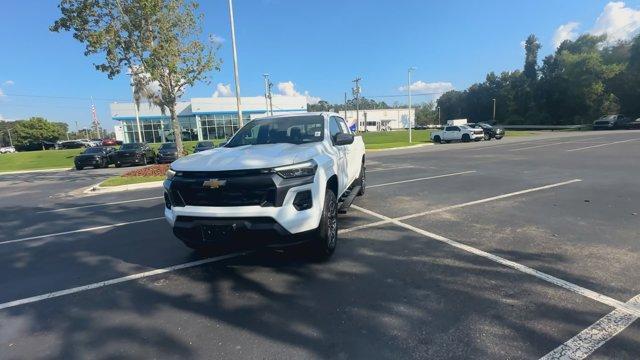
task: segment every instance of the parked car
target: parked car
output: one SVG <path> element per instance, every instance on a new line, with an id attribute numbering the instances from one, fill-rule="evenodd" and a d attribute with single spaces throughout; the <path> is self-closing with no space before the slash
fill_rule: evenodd
<path id="1" fill-rule="evenodd" d="M 111 138 L 107 138 L 102 140 L 102 146 L 114 146 L 118 145 L 116 140 Z"/>
<path id="2" fill-rule="evenodd" d="M 62 141 L 58 142 L 57 147 L 60 149 L 71 149 L 84 148 L 89 147 L 85 142 L 78 140 L 70 140 L 66 141 Z"/>
<path id="3" fill-rule="evenodd" d="M 105 168 L 114 163 L 114 156 L 115 152 L 114 148 L 108 147 L 89 147 L 80 154 L 74 158 L 74 165 L 77 170 L 81 170 L 85 167 L 101 168 Z"/>
<path id="4" fill-rule="evenodd" d="M 114 159 L 114 163 L 117 168 L 125 165 L 146 165 L 155 161 L 156 155 L 155 151 L 146 143 L 128 143 L 122 145 L 119 150 L 115 152 Z"/>
<path id="5" fill-rule="evenodd" d="M 56 143 L 48 141 L 36 141 L 28 140 L 26 143 L 17 147 L 17 150 L 22 151 L 30 151 L 47 150 L 56 149 Z"/>
<path id="6" fill-rule="evenodd" d="M 12 146 L 7 146 L 3 147 L 0 147 L 0 154 L 9 153 L 15 153 L 16 151 L 16 149 Z"/>
<path id="7" fill-rule="evenodd" d="M 628 123 L 632 122 L 632 119 L 628 118 L 623 115 L 618 114 L 616 115 L 608 115 L 601 118 L 597 120 L 593 123 L 593 129 L 597 130 L 618 129 L 626 127 Z"/>
<path id="8" fill-rule="evenodd" d="M 494 127 L 486 123 L 468 123 L 467 126 L 476 129 L 483 129 L 484 140 L 490 140 L 493 138 L 499 140 L 503 138 L 505 133 L 503 129 L 498 127 Z"/>
<path id="9" fill-rule="evenodd" d="M 161 163 L 170 163 L 178 159 L 178 154 L 177 147 L 175 143 L 163 143 L 159 148 L 156 158 L 156 163 L 160 164 Z"/>
<path id="10" fill-rule="evenodd" d="M 468 142 L 472 140 L 475 141 L 481 141 L 484 137 L 484 131 L 481 129 L 476 129 L 469 127 L 465 125 L 460 125 L 456 126 L 446 126 L 443 130 L 435 131 L 431 132 L 430 139 L 435 143 L 440 143 L 444 142 L 449 143 L 452 141 L 457 141 Z"/>
<path id="11" fill-rule="evenodd" d="M 194 153 L 212 149 L 215 147 L 214 143 L 211 141 L 202 141 L 197 143 L 194 149 Z"/>
<path id="12" fill-rule="evenodd" d="M 353 134 L 338 113 L 302 113 L 255 119 L 244 126 L 223 146 L 213 151 L 201 152 L 182 158 L 172 163 L 165 182 L 165 216 L 175 235 L 189 247 L 200 250 L 223 245 L 233 240 L 258 242 L 257 246 L 284 246 L 306 242 L 313 256 L 322 259 L 331 256 L 337 244 L 338 212 L 348 208 L 356 196 L 364 194 L 366 184 L 365 175 L 365 150 L 362 138 Z M 261 236 L 246 236 L 257 233 Z"/>

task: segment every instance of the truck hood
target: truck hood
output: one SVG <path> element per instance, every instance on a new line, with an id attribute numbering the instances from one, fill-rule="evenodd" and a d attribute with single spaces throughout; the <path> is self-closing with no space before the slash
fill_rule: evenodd
<path id="1" fill-rule="evenodd" d="M 286 143 L 257 145 L 250 145 L 230 148 L 226 147 L 222 147 L 196 153 L 180 159 L 172 163 L 171 168 L 177 171 L 221 171 L 255 169 L 269 168 L 302 162 L 310 159 L 317 155 L 321 150 L 322 142 L 315 142 L 306 144 L 290 144 Z"/>

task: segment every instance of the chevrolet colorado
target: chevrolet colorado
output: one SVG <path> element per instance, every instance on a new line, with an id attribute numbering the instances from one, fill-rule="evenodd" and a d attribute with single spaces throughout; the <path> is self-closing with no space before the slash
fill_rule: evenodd
<path id="1" fill-rule="evenodd" d="M 337 214 L 347 209 L 356 196 L 364 194 L 366 184 L 364 144 L 361 137 L 353 134 L 339 114 L 322 112 L 282 115 L 256 119 L 246 124 L 224 146 L 184 157 L 172 163 L 164 183 L 165 216 L 177 237 L 194 250 L 202 250 L 240 242 L 251 242 L 258 246 L 284 246 L 306 242 L 314 257 L 322 259 L 333 255 L 338 239 Z"/>

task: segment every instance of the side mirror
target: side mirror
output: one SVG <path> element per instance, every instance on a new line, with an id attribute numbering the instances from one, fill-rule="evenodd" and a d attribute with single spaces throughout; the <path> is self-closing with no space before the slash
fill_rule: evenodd
<path id="1" fill-rule="evenodd" d="M 335 138 L 334 144 L 337 146 L 344 145 L 348 145 L 353 143 L 354 141 L 354 135 L 352 134 L 342 133 L 338 133 Z"/>

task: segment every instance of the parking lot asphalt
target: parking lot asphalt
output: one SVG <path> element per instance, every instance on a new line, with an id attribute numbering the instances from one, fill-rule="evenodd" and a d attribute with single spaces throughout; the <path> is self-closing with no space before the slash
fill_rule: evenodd
<path id="1" fill-rule="evenodd" d="M 609 131 L 578 133 L 558 133 L 477 143 L 451 144 L 368 154 L 368 190 L 339 221 L 340 241 L 334 257 L 326 263 L 308 262 L 295 249 L 250 251 L 238 247 L 206 258 L 192 252 L 175 239 L 162 216 L 161 188 L 81 197 L 77 191 L 123 170 L 109 169 L 0 176 L 0 343 L 0 358 L 346 358 L 458 358 L 637 359 L 640 352 L 640 284 L 640 229 L 640 131 Z"/>

